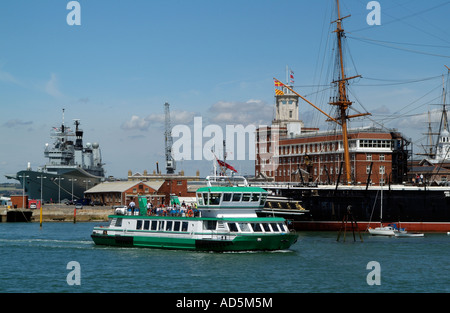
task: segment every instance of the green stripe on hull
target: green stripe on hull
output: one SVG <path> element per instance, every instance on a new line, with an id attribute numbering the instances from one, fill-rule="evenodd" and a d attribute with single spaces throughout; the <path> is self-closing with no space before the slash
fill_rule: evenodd
<path id="1" fill-rule="evenodd" d="M 206 251 L 215 251 L 219 252 L 230 251 L 267 250 L 281 250 L 289 248 L 292 244 L 296 242 L 298 234 L 280 234 L 278 235 L 265 236 L 251 235 L 242 235 L 237 237 L 232 240 L 197 239 L 185 238 L 154 237 L 142 236 L 123 236 L 101 235 L 92 235 L 93 242 L 98 245 L 126 246 L 168 249 L 180 249 Z"/>

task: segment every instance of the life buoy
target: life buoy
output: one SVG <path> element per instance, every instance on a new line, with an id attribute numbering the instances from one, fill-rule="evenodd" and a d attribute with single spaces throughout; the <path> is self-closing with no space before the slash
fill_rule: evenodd
<path id="1" fill-rule="evenodd" d="M 187 216 L 189 217 L 193 217 L 193 211 L 192 210 L 188 210 L 187 212 Z"/>

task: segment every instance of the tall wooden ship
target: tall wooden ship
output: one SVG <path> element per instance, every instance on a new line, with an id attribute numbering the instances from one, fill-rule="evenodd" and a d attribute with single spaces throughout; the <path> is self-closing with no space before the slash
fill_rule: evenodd
<path id="1" fill-rule="evenodd" d="M 271 127 L 259 128 L 256 133 L 257 153 L 255 168 L 256 176 L 262 179 L 252 184 L 269 190 L 269 196 L 285 198 L 281 202 L 275 198 L 258 214 L 262 216 L 282 216 L 294 220 L 294 227 L 298 230 L 339 230 L 344 220 L 351 216 L 357 221 L 361 230 L 367 229 L 371 223 L 379 223 L 380 211 L 380 190 L 384 188 L 383 205 L 383 223 L 397 223 L 411 231 L 434 231 L 445 232 L 450 231 L 450 187 L 441 181 L 430 185 L 430 176 L 418 171 L 411 176 L 412 163 L 410 141 L 395 130 L 388 130 L 374 127 L 348 128 L 348 123 L 350 119 L 371 114 L 363 113 L 350 114 L 349 110 L 352 106 L 347 88 L 348 82 L 360 75 L 346 76 L 343 52 L 343 40 L 345 36 L 343 20 L 349 16 L 341 16 L 339 0 L 337 0 L 337 19 L 333 22 L 336 26 L 336 76 L 332 83 L 335 87 L 335 93 L 331 98 L 329 104 L 336 108 L 336 116 L 329 115 L 303 96 L 297 93 L 288 82 L 284 83 L 275 78 L 276 117 Z M 338 126 L 339 131 L 321 131 L 311 128 L 305 128 L 302 122 L 298 120 L 298 102 L 300 98 L 317 109 Z M 437 155 L 450 160 L 450 134 L 444 131 L 439 138 L 440 146 Z M 435 160 L 434 165 L 443 163 Z"/>

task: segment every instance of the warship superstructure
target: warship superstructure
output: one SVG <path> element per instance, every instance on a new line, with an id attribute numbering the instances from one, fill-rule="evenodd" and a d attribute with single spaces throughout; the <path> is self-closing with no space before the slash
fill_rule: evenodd
<path id="1" fill-rule="evenodd" d="M 48 160 L 46 164 L 37 168 L 37 170 L 32 170 L 29 163 L 26 170 L 19 171 L 14 175 L 6 175 L 7 178 L 19 180 L 29 199 L 43 199 L 44 202 L 60 202 L 63 200 L 75 201 L 82 198 L 85 191 L 104 180 L 105 174 L 102 161 L 101 152 L 98 142 L 83 144 L 83 131 L 80 127 L 80 119 L 74 119 L 74 130 L 64 124 L 64 109 L 61 127 L 53 127 L 50 134 L 54 140 L 53 145 L 46 144 L 44 154 Z"/>

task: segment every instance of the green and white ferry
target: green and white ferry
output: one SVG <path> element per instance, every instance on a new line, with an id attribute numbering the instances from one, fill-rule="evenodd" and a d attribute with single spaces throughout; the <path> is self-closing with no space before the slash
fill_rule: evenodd
<path id="1" fill-rule="evenodd" d="M 189 213 L 178 216 L 147 216 L 146 208 L 140 212 L 140 215 L 129 215 L 125 212 L 109 216 L 110 220 L 109 226 L 103 227 L 95 227 L 91 236 L 95 244 L 116 246 L 195 250 L 204 251 L 216 251 L 220 252 L 229 251 L 276 250 L 282 250 L 287 249 L 297 241 L 298 235 L 295 231 L 289 229 L 285 219 L 277 217 L 257 217 L 256 210 L 263 208 L 267 197 L 267 191 L 261 188 L 248 186 L 247 181 L 242 177 L 233 177 L 233 184 L 231 178 L 222 176 L 206 177 L 207 186 L 199 188 L 196 193 L 199 216 L 193 216 Z M 146 203 L 140 203 L 141 207 Z"/>

